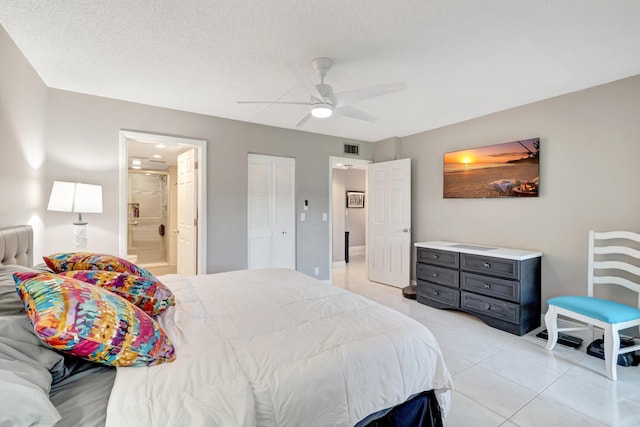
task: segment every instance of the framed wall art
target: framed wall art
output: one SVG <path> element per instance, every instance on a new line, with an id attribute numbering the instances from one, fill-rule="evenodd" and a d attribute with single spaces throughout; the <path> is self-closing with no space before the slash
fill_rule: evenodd
<path id="1" fill-rule="evenodd" d="M 364 192 L 358 191 L 347 191 L 346 195 L 347 203 L 347 208 L 364 208 Z"/>

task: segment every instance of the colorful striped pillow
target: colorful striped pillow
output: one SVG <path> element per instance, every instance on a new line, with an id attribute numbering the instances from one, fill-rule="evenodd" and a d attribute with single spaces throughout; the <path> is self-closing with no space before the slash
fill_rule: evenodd
<path id="1" fill-rule="evenodd" d="M 113 366 L 146 366 L 170 362 L 175 359 L 175 350 L 169 339 L 156 321 L 137 307 L 120 297 L 96 286 L 71 278 L 49 273 L 18 272 L 14 274 L 17 290 L 25 306 L 26 313 L 32 324 L 36 335 L 52 348 L 95 362 Z"/>
<path id="2" fill-rule="evenodd" d="M 169 288 L 156 279 L 150 279 L 126 273 L 96 270 L 73 270 L 71 271 L 61 272 L 60 275 L 71 277 L 107 290 L 122 297 L 143 310 L 150 315 L 156 315 L 164 311 L 171 306 L 175 305 L 175 297 Z"/>
<path id="3" fill-rule="evenodd" d="M 70 253 L 58 253 L 43 257 L 44 261 L 50 269 L 57 273 L 74 270 L 98 270 L 120 272 L 124 272 L 151 279 L 157 280 L 152 273 L 124 259 L 111 255 L 82 252 Z"/>

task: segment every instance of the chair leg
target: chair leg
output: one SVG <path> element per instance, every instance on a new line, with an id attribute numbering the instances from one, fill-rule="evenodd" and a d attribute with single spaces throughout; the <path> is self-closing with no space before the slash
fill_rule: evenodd
<path id="1" fill-rule="evenodd" d="M 613 381 L 617 381 L 617 368 L 616 370 L 620 346 L 620 338 L 618 332 L 613 330 L 612 325 L 607 325 L 605 328 L 604 340 L 605 352 L 605 361 L 607 373 L 607 377 Z"/>
<path id="2" fill-rule="evenodd" d="M 553 306 L 549 306 L 549 308 L 545 316 L 545 323 L 547 328 L 548 336 L 548 341 L 546 346 L 546 350 L 551 351 L 555 346 L 557 342 L 558 336 L 557 318 L 557 314 Z"/>

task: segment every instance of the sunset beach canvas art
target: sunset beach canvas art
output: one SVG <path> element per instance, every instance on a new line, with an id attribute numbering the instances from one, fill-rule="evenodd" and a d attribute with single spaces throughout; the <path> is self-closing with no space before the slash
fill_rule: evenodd
<path id="1" fill-rule="evenodd" d="M 443 194 L 444 198 L 493 198 L 516 197 L 538 197 L 540 183 L 539 172 L 540 138 L 528 139 L 457 151 L 444 154 L 444 177 Z"/>

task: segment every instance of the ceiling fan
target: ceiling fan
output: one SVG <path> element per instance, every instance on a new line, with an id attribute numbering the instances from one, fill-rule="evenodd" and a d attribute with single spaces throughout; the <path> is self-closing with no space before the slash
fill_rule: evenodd
<path id="1" fill-rule="evenodd" d="M 288 63 L 300 82 L 310 94 L 310 100 L 306 102 L 272 101 L 236 101 L 240 104 L 250 103 L 304 105 L 310 106 L 310 112 L 297 123 L 296 127 L 300 127 L 313 117 L 318 118 L 327 118 L 335 114 L 349 117 L 373 123 L 378 120 L 372 115 L 352 106 L 351 104 L 364 100 L 399 91 L 406 90 L 407 86 L 405 82 L 392 83 L 334 93 L 332 87 L 324 82 L 325 76 L 334 63 L 330 58 L 323 57 L 312 60 L 312 68 L 319 73 L 320 83 L 315 85 L 299 64 Z"/>

